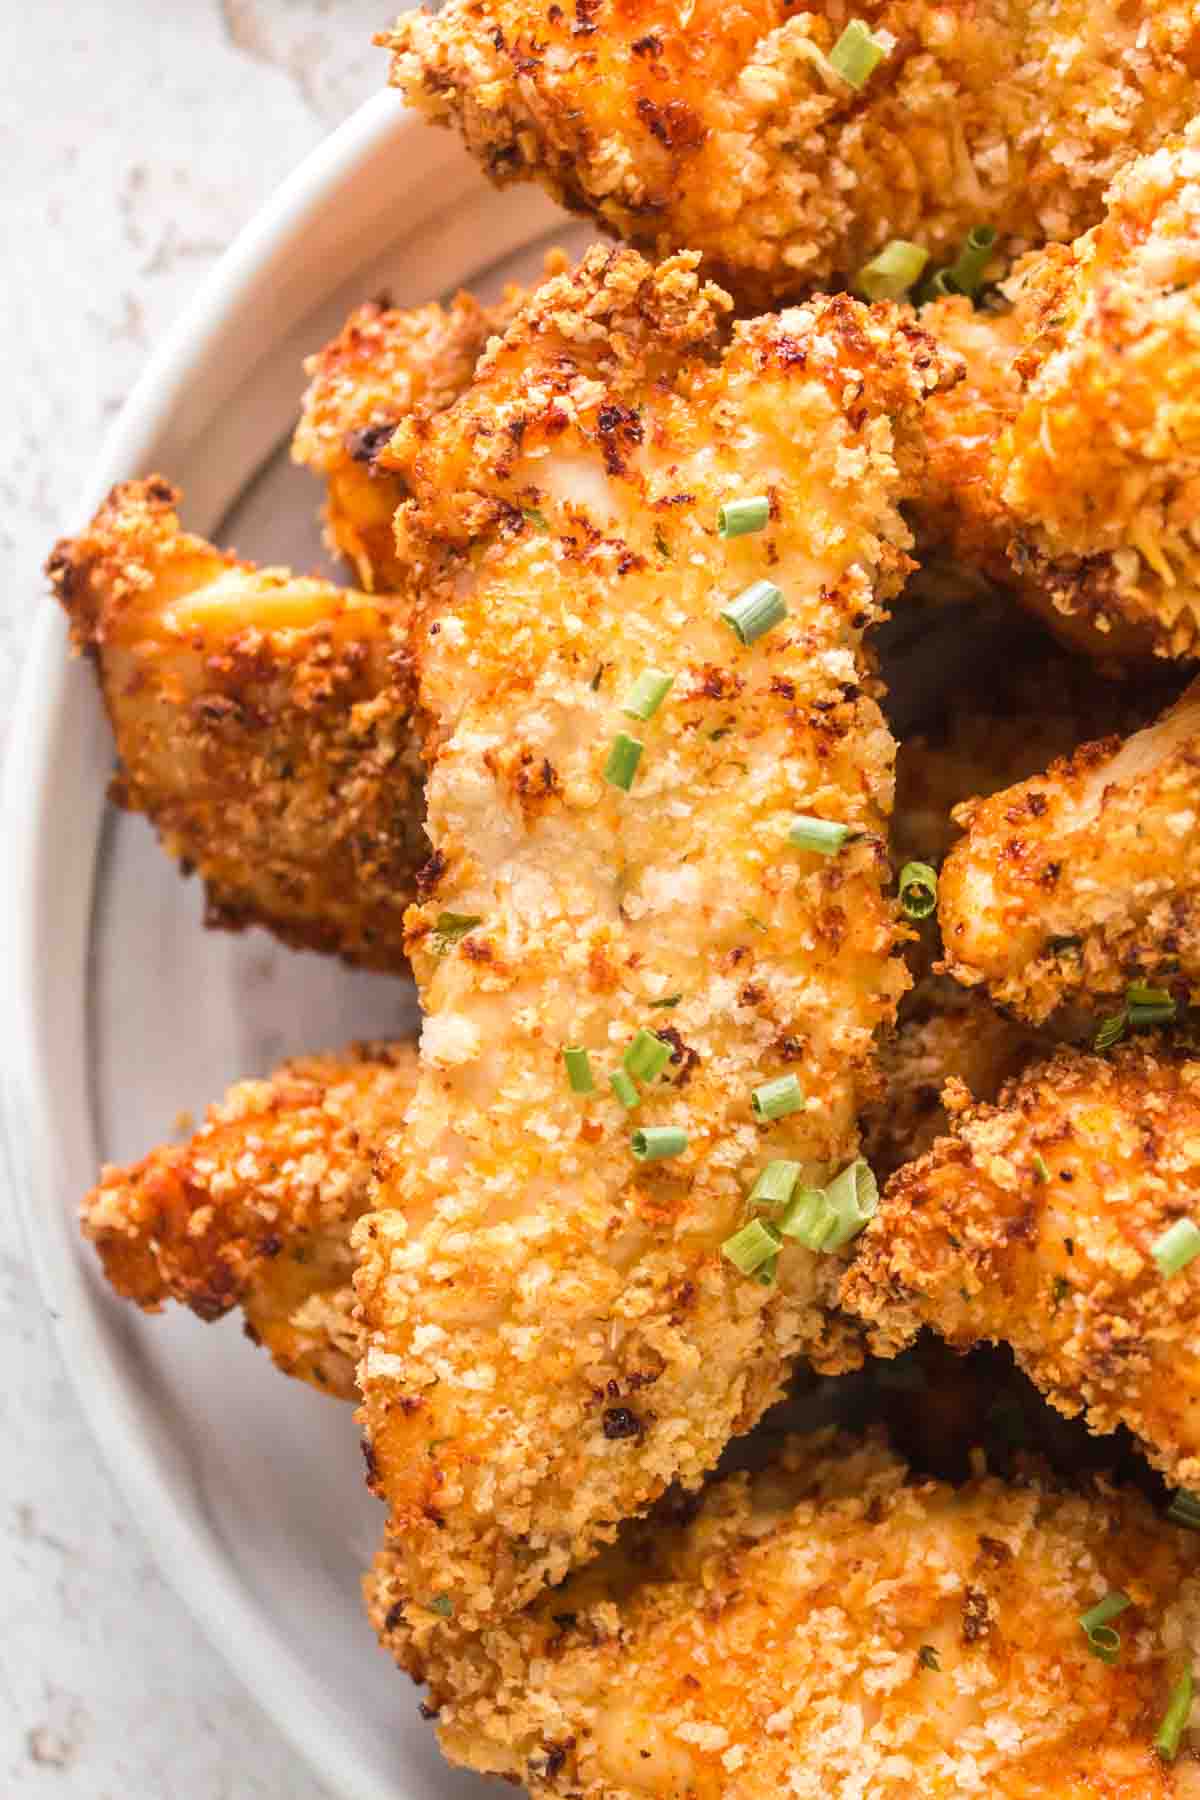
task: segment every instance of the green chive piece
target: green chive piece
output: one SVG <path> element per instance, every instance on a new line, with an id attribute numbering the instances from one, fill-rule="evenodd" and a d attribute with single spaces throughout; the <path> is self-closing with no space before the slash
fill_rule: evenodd
<path id="1" fill-rule="evenodd" d="M 984 273 L 991 258 L 996 239 L 996 232 L 991 226 L 976 225 L 965 237 L 955 260 L 946 272 L 952 289 L 973 299 L 982 285 Z"/>
<path id="2" fill-rule="evenodd" d="M 581 1094 L 593 1092 L 595 1084 L 588 1051 L 581 1046 L 570 1046 L 563 1049 L 563 1058 L 566 1069 L 569 1086 L 573 1092 Z"/>
<path id="3" fill-rule="evenodd" d="M 847 825 L 800 814 L 794 821 L 788 832 L 788 841 L 797 848 L 827 856 L 834 856 L 842 849 L 851 835 L 850 829 Z"/>
<path id="4" fill-rule="evenodd" d="M 748 1196 L 748 1203 L 753 1206 L 781 1208 L 790 1201 L 800 1174 L 800 1167 L 798 1163 L 780 1159 L 769 1162 L 760 1172 Z"/>
<path id="5" fill-rule="evenodd" d="M 717 518 L 718 535 L 725 540 L 760 531 L 767 525 L 770 515 L 770 500 L 763 495 L 726 502 L 719 507 Z"/>
<path id="6" fill-rule="evenodd" d="M 805 1098 L 795 1075 L 789 1074 L 763 1084 L 752 1091 L 751 1102 L 755 1117 L 764 1122 L 783 1117 L 804 1107 Z"/>
<path id="7" fill-rule="evenodd" d="M 433 1596 L 428 1603 L 428 1608 L 442 1618 L 450 1618 L 453 1614 L 453 1603 L 448 1594 L 440 1593 Z"/>
<path id="8" fill-rule="evenodd" d="M 680 1004 L 683 997 L 682 993 L 677 993 L 648 1002 L 650 1009 L 672 1009 Z"/>
<path id="9" fill-rule="evenodd" d="M 540 531 L 545 532 L 549 530 L 548 522 L 544 514 L 539 508 L 522 508 L 522 512 L 525 519 Z"/>
<path id="10" fill-rule="evenodd" d="M 848 23 L 829 55 L 829 62 L 832 68 L 857 91 L 861 91 L 871 75 L 888 54 L 888 48 L 875 37 L 865 22 L 856 18 Z"/>
<path id="11" fill-rule="evenodd" d="M 827 1241 L 838 1225 L 838 1215 L 821 1188 L 805 1188 L 795 1195 L 778 1220 L 778 1229 L 783 1236 L 796 1239 L 812 1251 L 821 1251 L 827 1247 Z"/>
<path id="12" fill-rule="evenodd" d="M 1200 1252 L 1200 1230 L 1192 1220 L 1183 1218 L 1176 1221 L 1159 1236 L 1151 1247 L 1151 1253 L 1162 1275 L 1168 1279 L 1180 1273 Z"/>
<path id="13" fill-rule="evenodd" d="M 780 589 L 768 580 L 760 580 L 753 583 L 723 609 L 719 616 L 733 629 L 743 646 L 749 646 L 781 622 L 787 615 L 787 607 Z"/>
<path id="14" fill-rule="evenodd" d="M 1128 1023 L 1128 1015 L 1125 1008 L 1103 1020 L 1096 1032 L 1093 1041 L 1093 1049 L 1098 1052 L 1103 1052 L 1111 1048 L 1124 1037 Z"/>
<path id="15" fill-rule="evenodd" d="M 938 879 L 936 871 L 929 865 L 918 861 L 913 861 L 905 864 L 900 874 L 898 892 L 902 910 L 910 920 L 919 921 L 930 917 L 936 909 L 938 894 Z"/>
<path id="16" fill-rule="evenodd" d="M 622 1060 L 624 1068 L 630 1075 L 643 1082 L 651 1081 L 660 1073 L 670 1058 L 672 1047 L 670 1043 L 644 1028 L 640 1028 L 624 1053 Z"/>
<path id="17" fill-rule="evenodd" d="M 724 1241 L 721 1247 L 722 1254 L 744 1274 L 752 1275 L 777 1256 L 781 1247 L 781 1240 L 777 1231 L 760 1220 L 754 1219 Z"/>
<path id="18" fill-rule="evenodd" d="M 754 1278 L 761 1286 L 772 1286 L 777 1276 L 779 1258 L 777 1253 L 763 1263 L 755 1273 Z"/>
<path id="19" fill-rule="evenodd" d="M 644 749 L 644 744 L 624 733 L 618 733 L 614 739 L 604 770 L 604 777 L 611 784 L 626 791 L 630 789 Z"/>
<path id="20" fill-rule="evenodd" d="M 651 667 L 640 675 L 622 703 L 621 710 L 627 717 L 648 721 L 656 712 L 672 686 L 674 677 Z"/>
<path id="21" fill-rule="evenodd" d="M 1187 1529 L 1200 1530 L 1200 1496 L 1183 1488 L 1176 1490 L 1167 1509 L 1166 1517 L 1173 1523 Z"/>
<path id="22" fill-rule="evenodd" d="M 872 259 L 859 270 L 853 284 L 856 291 L 869 301 L 902 299 L 920 278 L 929 259 L 929 251 L 906 240 L 893 239 Z"/>
<path id="23" fill-rule="evenodd" d="M 921 1644 L 918 1653 L 918 1661 L 921 1667 L 940 1673 L 940 1663 L 938 1651 L 935 1646 L 928 1644 Z"/>
<path id="24" fill-rule="evenodd" d="M 843 1247 L 862 1231 L 877 1211 L 879 1197 L 877 1180 L 865 1159 L 858 1158 L 839 1174 L 825 1189 L 826 1198 L 836 1214 L 837 1228 L 827 1239 L 823 1247 L 831 1251 Z"/>
<path id="25" fill-rule="evenodd" d="M 631 1139 L 631 1148 L 635 1159 L 641 1162 L 662 1160 L 680 1155 L 688 1145 L 688 1133 L 681 1128 L 670 1126 L 644 1128 L 634 1132 Z"/>
<path id="26" fill-rule="evenodd" d="M 947 268 L 941 268 L 932 274 L 922 285 L 916 299 L 921 306 L 932 300 L 954 296 L 959 291 L 955 285 Z"/>
<path id="27" fill-rule="evenodd" d="M 443 910 L 438 916 L 433 931 L 434 946 L 435 953 L 441 955 L 484 921 L 481 915 L 466 915 Z"/>
<path id="28" fill-rule="evenodd" d="M 1168 990 L 1137 983 L 1129 986 L 1126 992 L 1126 1013 L 1131 1029 L 1173 1022 L 1176 1016 L 1176 1003 Z"/>
<path id="29" fill-rule="evenodd" d="M 1109 1622 L 1119 1616 L 1132 1604 L 1129 1596 L 1119 1590 L 1112 1590 L 1087 1612 L 1079 1616 L 1079 1623 L 1087 1638 L 1090 1652 L 1104 1662 L 1111 1665 L 1118 1661 L 1121 1647 L 1120 1635 Z"/>
<path id="30" fill-rule="evenodd" d="M 1050 1181 L 1050 1170 L 1044 1158 L 1040 1153 L 1036 1153 L 1032 1160 L 1032 1164 L 1036 1178 L 1040 1183 L 1044 1184 Z"/>
<path id="31" fill-rule="evenodd" d="M 614 1072 L 610 1075 L 610 1084 L 617 1098 L 626 1109 L 631 1110 L 640 1105 L 640 1094 L 632 1078 L 622 1069 Z"/>
<path id="32" fill-rule="evenodd" d="M 1191 1710 L 1194 1690 L 1193 1674 L 1190 1666 L 1172 1688 L 1167 1708 L 1154 1741 L 1154 1747 L 1165 1761 L 1173 1761 L 1178 1752 L 1181 1738 Z"/>

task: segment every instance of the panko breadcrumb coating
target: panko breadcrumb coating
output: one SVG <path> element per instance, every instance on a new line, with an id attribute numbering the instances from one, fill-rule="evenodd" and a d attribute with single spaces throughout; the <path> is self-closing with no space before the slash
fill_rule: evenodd
<path id="1" fill-rule="evenodd" d="M 792 6 L 781 0 L 577 0 L 450 0 L 435 14 L 413 10 L 378 40 L 392 51 L 391 79 L 429 118 L 456 126 L 496 181 L 535 177 L 565 206 L 591 214 L 624 238 L 658 254 L 693 247 L 747 304 L 765 305 L 852 272 L 893 237 L 917 241 L 945 260 L 975 224 L 994 224 L 1006 251 L 1074 237 L 1099 219 L 1103 190 L 1130 156 L 1156 147 L 1193 116 L 1200 65 L 1200 23 L 1192 0 L 987 0 L 938 7 L 925 0 L 871 0 Z M 861 92 L 830 67 L 828 53 L 852 16 L 865 21 L 889 50 Z"/>
<path id="2" fill-rule="evenodd" d="M 1161 1759 L 1153 1742 L 1176 1683 L 1190 1666 L 1200 1622 L 1200 1542 L 1158 1519 L 1138 1493 L 1097 1480 L 1088 1494 L 1072 1493 L 1029 1471 L 1013 1485 L 979 1475 L 960 1488 L 914 1477 L 880 1439 L 848 1440 L 823 1433 L 791 1441 L 761 1475 L 735 1475 L 710 1486 L 695 1518 L 639 1527 L 527 1612 L 469 1637 L 436 1620 L 418 1640 L 403 1630 L 393 1553 L 384 1550 L 367 1582 L 368 1609 L 384 1641 L 406 1667 L 428 1681 L 442 1746 L 452 1761 L 566 1800 L 949 1800 L 988 1795 L 1017 1800 L 1133 1800 L 1200 1794 L 1200 1770 L 1186 1734 L 1177 1761 Z M 1114 1590 L 1127 1595 L 1116 1664 L 1093 1656 L 1078 1617 Z"/>
<path id="3" fill-rule="evenodd" d="M 1067 1000 L 1121 996 L 1130 982 L 1166 983 L 1183 997 L 1200 995 L 1200 683 L 1196 681 L 1158 721 L 1123 741 L 1107 737 L 1051 764 L 1045 773 L 956 811 L 966 833 L 947 858 L 941 875 L 939 913 L 947 970 L 965 985 L 985 984 L 994 1000 L 1038 1023 Z"/>
<path id="4" fill-rule="evenodd" d="M 1067 248 L 1055 247 L 1024 259 L 1004 287 L 1015 303 L 1011 312 L 975 311 L 963 297 L 938 300 L 920 309 L 920 324 L 963 359 L 966 377 L 929 408 L 930 475 L 912 510 L 923 555 L 941 554 L 1010 586 L 1069 644 L 1097 657 L 1194 656 L 1200 651 L 1200 261 L 1200 120 L 1171 143 L 1135 161 L 1112 185 L 1103 222 Z"/>
<path id="5" fill-rule="evenodd" d="M 106 1166 L 82 1208 L 82 1223 L 116 1292 L 152 1313 L 169 1300 L 179 1301 L 207 1321 L 242 1306 L 248 1335 L 266 1346 L 279 1368 L 343 1399 L 354 1399 L 358 1336 L 354 1318 L 350 1225 L 367 1207 L 374 1147 L 402 1121 L 417 1072 L 414 1046 L 374 1043 L 353 1046 L 341 1054 L 294 1059 L 263 1080 L 242 1081 L 208 1111 L 205 1123 L 186 1144 L 161 1146 L 128 1167 Z"/>
<path id="6" fill-rule="evenodd" d="M 1195 1215 L 1200 1184 L 1200 1063 L 1189 1052 L 1152 1038 L 1121 1046 L 1109 1059 L 1065 1048 L 1002 1091 L 998 1104 L 967 1107 L 955 1121 L 954 1134 L 892 1178 L 844 1285 L 843 1300 L 869 1323 L 874 1350 L 893 1355 L 928 1324 L 959 1349 L 983 1340 L 1009 1342 L 1020 1365 L 1053 1404 L 1068 1415 L 1085 1409 L 1090 1429 L 1107 1432 L 1123 1422 L 1135 1433 L 1152 1463 L 1186 1486 L 1200 1486 L 1200 1261 L 1165 1277 L 1150 1252 L 1172 1222 Z"/>
<path id="7" fill-rule="evenodd" d="M 47 567 L 53 589 L 69 615 L 73 641 L 93 660 L 121 762 L 111 793 L 119 804 L 148 816 L 167 852 L 205 882 L 207 924 L 234 929 L 263 924 L 293 946 L 340 952 L 355 962 L 386 969 L 404 968 L 401 919 L 429 850 L 422 831 L 423 772 L 405 640 L 407 606 L 392 596 L 371 597 L 277 568 L 257 568 L 180 529 L 177 492 L 161 476 L 117 486 L 84 532 L 57 545 Z"/>
<path id="8" fill-rule="evenodd" d="M 451 404 L 467 386 L 489 336 L 504 330 L 524 296 L 521 288 L 511 284 L 498 304 L 486 308 L 468 293 L 459 293 L 447 307 L 435 302 L 405 311 L 374 302 L 357 307 L 338 335 L 305 363 L 310 382 L 292 445 L 292 459 L 325 478 L 327 485 L 326 525 L 330 547 L 351 562 L 365 591 L 390 592 L 403 584 L 404 572 L 396 560 L 393 519 L 406 489 L 398 473 L 388 467 L 387 446 L 399 422 L 412 414 L 430 416 Z"/>
<path id="9" fill-rule="evenodd" d="M 746 1193 L 768 1159 L 796 1160 L 804 1181 L 828 1179 L 855 1155 L 857 1114 L 874 1083 L 874 1039 L 905 987 L 884 840 L 894 745 L 865 681 L 860 637 L 909 567 L 896 500 L 917 471 L 920 403 L 943 373 L 926 340 L 887 310 L 836 297 L 738 327 L 721 354 L 726 296 L 697 279 L 693 254 L 650 267 L 634 251 L 593 249 L 577 271 L 546 284 L 481 363 L 470 395 L 411 440 L 399 544 L 422 596 L 414 636 L 422 704 L 432 720 L 428 829 L 434 846 L 427 899 L 408 913 L 408 943 L 426 1017 L 411 1124 L 381 1177 L 381 1210 L 356 1228 L 368 1345 L 361 1374 L 377 1490 L 388 1499 L 414 1618 L 444 1594 L 466 1619 L 526 1601 L 679 1477 L 692 1486 L 777 1395 L 798 1353 L 831 1370 L 854 1363 L 859 1349 L 830 1305 L 840 1261 L 788 1243 L 770 1286 L 737 1271 L 720 1247 L 746 1220 Z M 658 1036 L 667 1066 L 628 1112 L 608 1080 L 639 1029 Z M 787 615 L 747 648 L 719 613 L 767 576 L 781 588 Z M 788 845 L 789 825 L 802 812 L 847 823 L 859 835 L 834 859 Z M 726 542 L 717 535 L 718 507 L 748 493 L 770 497 L 767 528 Z M 758 1124 L 751 1091 L 797 1076 L 808 1105 Z M 630 688 L 652 666 L 673 682 L 651 719 L 628 716 Z M 630 1140 L 639 1128 L 685 1132 L 681 1154 L 639 1163 Z M 628 792 L 604 774 L 620 733 L 645 747 Z M 570 1044 L 590 1052 L 595 1092 L 572 1092 L 561 1053 Z"/>

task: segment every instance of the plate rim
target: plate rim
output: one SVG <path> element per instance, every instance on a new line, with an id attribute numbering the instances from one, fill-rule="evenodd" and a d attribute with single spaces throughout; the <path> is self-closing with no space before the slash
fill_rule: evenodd
<path id="1" fill-rule="evenodd" d="M 75 857 L 82 881 L 65 906 L 69 926 L 81 910 L 84 928 L 60 942 L 37 901 L 45 900 L 48 800 L 68 779 L 60 767 L 69 738 L 67 716 L 86 676 L 68 656 L 65 622 L 39 595 L 19 683 L 0 789 L 0 814 L 10 852 L 0 885 L 0 1003 L 11 1026 L 0 1051 L 0 1145 L 25 1247 L 67 1376 L 101 1459 L 163 1576 L 222 1659 L 317 1777 L 346 1800 L 401 1800 L 401 1786 L 386 1780 L 354 1753 L 354 1721 L 303 1665 L 239 1578 L 207 1516 L 171 1476 L 168 1445 L 156 1443 L 145 1398 L 132 1392 L 122 1367 L 122 1347 L 101 1321 L 98 1302 L 79 1255 L 76 1234 L 48 1223 L 64 1212 L 58 1169 L 64 1154 L 54 1140 L 72 1103 L 55 1095 L 60 1083 L 86 1117 L 72 1122 L 96 1142 L 79 1077 L 87 1047 L 87 942 L 108 761 L 97 770 L 81 818 L 55 819 L 58 831 L 73 831 L 81 843 L 62 854 Z M 72 515 L 88 518 L 113 484 L 147 465 L 187 384 L 273 256 L 284 251 L 348 181 L 389 143 L 428 138 L 431 129 L 394 94 L 384 91 L 371 98 L 309 152 L 237 234 L 157 346 L 107 434 Z M 39 959 L 51 949 L 62 959 L 55 989 L 74 993 L 76 1041 L 68 1046 L 65 1071 L 52 1051 Z M 69 724 L 86 741 L 94 734 L 76 716 Z"/>

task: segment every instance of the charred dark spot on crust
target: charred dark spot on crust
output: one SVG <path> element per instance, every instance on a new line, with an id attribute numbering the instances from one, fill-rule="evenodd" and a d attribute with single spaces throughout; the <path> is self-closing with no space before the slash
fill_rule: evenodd
<path id="1" fill-rule="evenodd" d="M 706 139 L 708 132 L 699 115 L 683 101 L 675 99 L 660 106 L 643 94 L 636 102 L 636 110 L 651 135 L 667 149 L 684 153 L 697 149 Z"/>
<path id="2" fill-rule="evenodd" d="M 572 29 L 572 36 L 585 36 L 594 34 L 598 28 L 594 16 L 600 10 L 601 0 L 575 0 L 576 23 Z"/>
<path id="3" fill-rule="evenodd" d="M 775 1054 L 785 1063 L 799 1060 L 803 1054 L 803 1041 L 791 1035 L 785 1035 L 776 1040 L 774 1047 Z"/>
<path id="4" fill-rule="evenodd" d="M 447 866 L 447 860 L 441 849 L 435 849 L 432 855 L 418 871 L 416 877 L 416 888 L 418 899 L 427 900 L 436 888 Z"/>
<path id="5" fill-rule="evenodd" d="M 670 1066 L 678 1071 L 675 1076 L 675 1085 L 680 1088 L 684 1087 L 690 1079 L 692 1073 L 701 1061 L 699 1053 L 686 1043 L 675 1026 L 656 1027 L 656 1035 L 672 1045 L 672 1053 L 670 1059 Z"/>
<path id="6" fill-rule="evenodd" d="M 641 1437 L 643 1430 L 642 1420 L 630 1409 L 623 1406 L 614 1406 L 606 1409 L 603 1415 L 602 1426 L 605 1438 L 611 1441 L 630 1439 Z"/>
<path id="7" fill-rule="evenodd" d="M 397 421 L 386 421 L 369 426 L 356 429 L 347 433 L 344 440 L 346 451 L 352 461 L 367 466 L 373 475 L 376 471 L 377 459 L 396 433 Z"/>
<path id="8" fill-rule="evenodd" d="M 364 1435 L 359 1442 L 364 1461 L 368 1486 L 373 1486 L 377 1480 L 379 1472 L 376 1454 L 372 1441 Z"/>
<path id="9" fill-rule="evenodd" d="M 419 1410 L 424 1403 L 422 1397 L 408 1394 L 397 1395 L 396 1401 L 402 1413 L 408 1416 Z"/>
<path id="10" fill-rule="evenodd" d="M 986 1636 L 991 1626 L 988 1599 L 984 1590 L 968 1587 L 965 1591 L 963 1600 L 961 1636 L 964 1644 L 971 1644 Z"/>
<path id="11" fill-rule="evenodd" d="M 733 700 L 740 694 L 744 685 L 742 678 L 730 669 L 719 668 L 713 665 L 705 665 L 693 690 L 693 697 L 717 700 Z"/>
<path id="12" fill-rule="evenodd" d="M 531 1756 L 528 1761 L 529 1772 L 532 1777 L 543 1780 L 553 1780 L 561 1771 L 565 1764 L 570 1750 L 574 1748 L 575 1741 L 573 1737 L 560 1744 L 547 1746 L 541 1751 Z"/>
<path id="13" fill-rule="evenodd" d="M 1000 1540 L 981 1534 L 978 1539 L 979 1551 L 977 1566 L 1001 1567 L 1011 1561 L 1013 1553 L 1007 1544 Z"/>
<path id="14" fill-rule="evenodd" d="M 271 1234 L 260 1244 L 260 1255 L 271 1260 L 279 1255 L 283 1247 L 282 1239 L 277 1234 Z"/>
<path id="15" fill-rule="evenodd" d="M 439 1709 L 422 1701 L 418 1703 L 419 1716 L 426 1721 L 430 1721 L 439 1717 Z M 398 1607 L 393 1607 L 387 1616 L 391 1619 L 391 1612 L 397 1611 Z"/>
<path id="16" fill-rule="evenodd" d="M 656 58 L 662 53 L 662 42 L 654 33 L 648 33 L 642 37 L 634 41 L 631 48 L 634 55 Z"/>
<path id="17" fill-rule="evenodd" d="M 609 402 L 601 406 L 597 415 L 597 429 L 601 439 L 607 473 L 617 475 L 624 471 L 626 458 L 632 448 L 642 443 L 644 436 L 644 427 L 636 410 L 615 402 Z"/>
<path id="18" fill-rule="evenodd" d="M 400 1627 L 404 1620 L 404 1607 L 402 1602 L 398 1601 L 391 1605 L 385 1617 L 384 1624 L 384 1631 L 390 1634 L 394 1632 Z"/>

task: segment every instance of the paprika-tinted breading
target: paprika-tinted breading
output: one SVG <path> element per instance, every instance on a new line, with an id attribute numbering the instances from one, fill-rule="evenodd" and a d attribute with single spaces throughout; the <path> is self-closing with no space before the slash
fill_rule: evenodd
<path id="1" fill-rule="evenodd" d="M 352 1285 L 351 1223 L 367 1208 L 374 1149 L 400 1125 L 415 1081 L 415 1048 L 401 1044 L 363 1044 L 340 1054 L 294 1059 L 263 1080 L 242 1081 L 209 1111 L 202 1127 L 185 1144 L 161 1146 L 130 1166 L 107 1166 L 82 1207 L 82 1223 L 115 1290 L 149 1312 L 177 1300 L 207 1321 L 242 1307 L 248 1335 L 263 1343 L 281 1369 L 343 1399 L 354 1398 L 358 1341 Z"/>
<path id="2" fill-rule="evenodd" d="M 93 661 L 121 760 L 112 795 L 121 804 L 150 818 L 166 851 L 205 882 L 208 924 L 232 928 L 263 924 L 292 945 L 342 953 L 352 961 L 386 969 L 404 968 L 401 921 L 429 847 L 422 831 L 423 771 L 405 633 L 407 603 L 341 589 L 326 581 L 242 562 L 180 528 L 177 491 L 155 477 L 116 487 L 85 531 L 58 544 L 47 566 L 52 585 L 69 616 L 73 640 Z"/>
<path id="3" fill-rule="evenodd" d="M 928 0 L 868 0 L 791 6 L 782 0 L 582 0 L 449 0 L 435 12 L 413 9 L 379 40 L 392 51 L 392 81 L 432 120 L 456 125 L 494 180 L 536 178 L 565 205 L 591 214 L 624 238 L 658 254 L 691 247 L 747 305 L 767 305 L 849 275 L 891 239 L 916 240 L 945 262 L 976 224 L 996 226 L 1002 254 L 1076 236 L 1099 219 L 1103 190 L 1124 163 L 1182 128 L 1195 111 L 1200 59 L 1200 26 L 1192 0 L 976 0 L 970 5 L 931 5 Z M 831 68 L 828 54 L 852 17 L 872 28 L 887 54 L 860 88 Z"/>
<path id="4" fill-rule="evenodd" d="M 416 1614 L 443 1593 L 467 1618 L 525 1601 L 679 1477 L 691 1485 L 776 1396 L 798 1353 L 834 1370 L 859 1356 L 830 1300 L 839 1262 L 788 1243 L 770 1286 L 739 1272 L 720 1250 L 745 1220 L 746 1193 L 769 1158 L 795 1159 L 807 1180 L 829 1178 L 855 1155 L 857 1113 L 874 1084 L 874 1038 L 906 986 L 884 842 L 895 746 L 869 691 L 860 637 L 909 567 L 897 501 L 920 465 L 920 404 L 942 373 L 928 342 L 887 310 L 836 297 L 737 327 L 723 350 L 724 295 L 698 279 L 692 255 L 649 266 L 634 251 L 601 249 L 543 288 L 481 363 L 472 393 L 412 440 L 399 541 L 421 595 L 413 643 L 430 730 L 430 889 L 408 916 L 408 942 L 425 1014 L 420 1085 L 373 1217 L 361 1221 L 365 1420 Z M 666 1066 L 626 1110 L 608 1080 L 639 1030 L 658 1036 Z M 745 589 L 777 582 L 786 614 L 747 648 L 721 614 Z M 847 824 L 856 837 L 834 858 L 788 844 L 789 825 L 803 812 Z M 716 530 L 722 504 L 758 494 L 768 501 L 765 529 L 725 541 Z M 805 1107 L 758 1124 L 751 1092 L 794 1076 Z M 642 1162 L 632 1152 L 638 1128 L 685 1132 L 681 1154 Z M 630 717 L 630 690 L 652 668 L 672 681 L 652 718 Z M 562 1058 L 571 1044 L 589 1051 L 595 1092 L 572 1092 Z M 622 737 L 645 747 L 627 788 L 609 758 Z"/>
<path id="5" fill-rule="evenodd" d="M 436 1618 L 417 1638 L 401 1622 L 402 1572 L 385 1549 L 366 1583 L 375 1628 L 406 1668 L 429 1682 L 441 1743 L 451 1761 L 525 1785 L 533 1796 L 583 1800 L 955 1800 L 986 1795 L 1012 1800 L 1195 1800 L 1200 1774 L 1185 1732 L 1176 1761 L 1160 1758 L 1153 1740 L 1192 1655 L 1200 1622 L 1200 1541 L 1156 1516 L 1139 1493 L 1096 1479 L 1085 1493 L 1067 1491 L 1033 1466 L 1011 1484 L 977 1473 L 962 1487 L 914 1477 L 878 1437 L 851 1441 L 825 1433 L 789 1442 L 762 1474 L 731 1476 L 708 1487 L 695 1518 L 679 1511 L 625 1530 L 619 1543 L 527 1611 L 469 1635 Z M 1127 1596 L 1114 1663 L 1093 1655 L 1079 1617 L 1113 1591 Z"/>
<path id="6" fill-rule="evenodd" d="M 893 1176 L 844 1286 L 844 1300 L 868 1322 L 875 1350 L 894 1355 L 927 1324 L 961 1349 L 984 1339 L 1010 1343 L 1019 1364 L 1052 1403 L 1068 1415 L 1084 1410 L 1093 1431 L 1128 1425 L 1154 1464 L 1184 1486 L 1200 1485 L 1200 1260 L 1167 1277 L 1151 1253 L 1167 1228 L 1196 1213 L 1200 1168 L 1200 1060 L 1152 1036 L 1121 1046 L 1108 1058 L 1064 1048 L 1005 1088 L 996 1104 L 967 1107 L 928 1153 Z"/>

